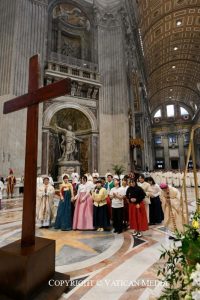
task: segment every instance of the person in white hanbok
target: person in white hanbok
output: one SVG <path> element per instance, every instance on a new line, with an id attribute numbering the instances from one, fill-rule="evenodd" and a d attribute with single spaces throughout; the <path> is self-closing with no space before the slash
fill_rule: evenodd
<path id="1" fill-rule="evenodd" d="M 150 225 L 160 224 L 163 220 L 164 219 L 164 215 L 162 209 L 160 198 L 161 190 L 159 186 L 154 180 L 152 177 L 147 178 L 147 180 L 151 187 L 152 191 L 151 193 L 149 209 Z"/>

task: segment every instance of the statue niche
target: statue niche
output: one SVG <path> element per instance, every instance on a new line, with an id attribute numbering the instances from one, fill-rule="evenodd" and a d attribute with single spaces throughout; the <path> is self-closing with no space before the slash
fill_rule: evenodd
<path id="1" fill-rule="evenodd" d="M 90 139 L 91 133 L 91 125 L 87 117 L 79 110 L 70 108 L 65 108 L 67 109 L 62 109 L 55 114 L 51 120 L 50 125 L 51 136 L 49 142 L 49 172 L 54 175 L 54 177 L 58 176 L 58 180 L 60 180 L 60 176 L 65 172 L 71 174 L 70 170 L 74 170 L 79 173 L 88 171 L 88 144 Z"/>

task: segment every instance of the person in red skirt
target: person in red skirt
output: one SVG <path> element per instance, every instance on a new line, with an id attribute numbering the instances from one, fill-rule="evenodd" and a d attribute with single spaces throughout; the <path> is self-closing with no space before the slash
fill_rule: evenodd
<path id="1" fill-rule="evenodd" d="M 146 195 L 142 188 L 138 186 L 135 180 L 131 178 L 130 183 L 130 185 L 127 190 L 126 195 L 127 198 L 129 202 L 129 219 L 130 229 L 134 229 L 133 236 L 141 237 L 142 235 L 141 231 L 145 231 L 148 230 L 148 224 L 146 212 L 145 207 L 144 199 Z"/>

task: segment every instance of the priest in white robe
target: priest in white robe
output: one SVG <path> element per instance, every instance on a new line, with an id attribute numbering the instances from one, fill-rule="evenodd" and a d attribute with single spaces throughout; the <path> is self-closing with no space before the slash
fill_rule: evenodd
<path id="1" fill-rule="evenodd" d="M 36 214 L 37 223 L 40 228 L 49 228 L 51 225 L 51 221 L 53 220 L 54 214 L 54 203 L 53 203 L 55 192 L 54 187 L 50 184 L 48 176 L 44 176 L 43 179 L 43 184 L 38 187 L 37 192 Z"/>

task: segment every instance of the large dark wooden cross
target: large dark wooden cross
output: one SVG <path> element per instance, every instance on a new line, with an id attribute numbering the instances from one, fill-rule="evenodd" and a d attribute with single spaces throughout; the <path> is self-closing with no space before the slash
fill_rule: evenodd
<path id="1" fill-rule="evenodd" d="M 70 85 L 71 87 L 70 79 L 64 79 L 39 89 L 40 69 L 38 55 L 31 57 L 29 63 L 29 72 L 28 93 L 24 95 L 15 98 L 5 103 L 4 104 L 4 114 L 6 114 L 26 108 L 27 108 L 27 120 L 26 143 L 25 170 L 24 190 L 23 213 L 21 246 L 23 247 L 30 246 L 35 244 L 35 228 L 36 206 L 36 190 L 37 168 L 38 133 L 38 121 L 39 103 L 40 103 L 59 96 L 70 93 Z"/>

